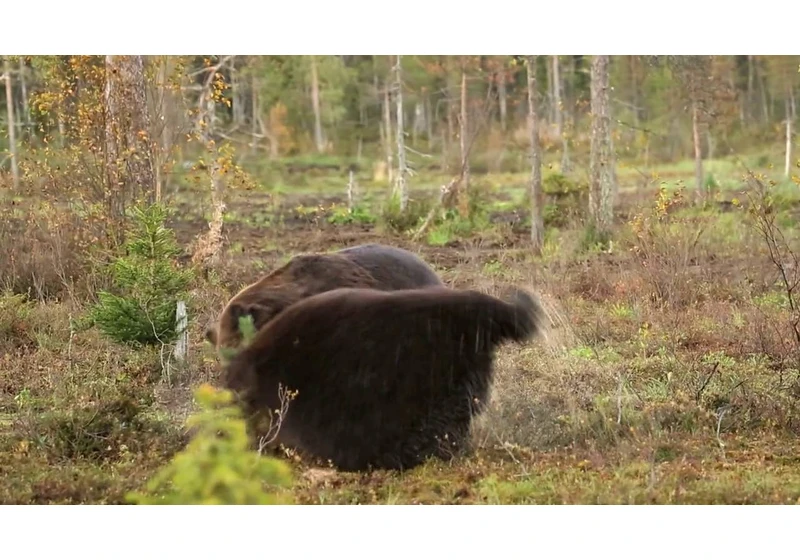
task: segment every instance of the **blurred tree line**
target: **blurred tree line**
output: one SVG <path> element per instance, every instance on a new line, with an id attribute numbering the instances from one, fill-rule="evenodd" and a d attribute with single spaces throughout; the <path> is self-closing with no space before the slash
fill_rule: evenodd
<path id="1" fill-rule="evenodd" d="M 210 139 L 232 142 L 239 156 L 273 158 L 313 154 L 387 160 L 396 148 L 395 59 L 389 56 L 325 56 L 173 56 L 143 57 L 153 137 L 182 154 L 188 147 L 193 116 L 200 110 L 201 99 L 211 66 L 225 85 L 205 117 L 214 123 Z M 785 120 L 795 118 L 800 56 L 742 56 L 684 57 L 613 56 L 609 57 L 610 107 L 617 156 L 649 162 L 666 162 L 695 156 L 693 134 L 698 134 L 703 158 L 785 140 Z M 438 165 L 452 167 L 459 163 L 459 120 L 486 113 L 487 119 L 475 140 L 479 160 L 472 163 L 472 171 L 499 170 L 519 162 L 508 161 L 516 149 L 524 154 L 530 141 L 528 132 L 527 77 L 522 56 L 403 56 L 402 61 L 402 110 L 406 144 L 411 151 L 409 166 Z M 2 97 L 3 149 L 8 153 L 9 119 L 13 120 L 13 141 L 29 149 L 75 142 L 72 125 L 89 126 L 90 116 L 81 112 L 91 96 L 103 95 L 104 87 L 92 88 L 92 66 L 102 73 L 105 57 L 52 56 L 48 57 L 5 57 L 6 95 Z M 590 124 L 590 56 L 537 56 L 536 81 L 541 97 L 539 132 L 543 151 L 579 156 L 588 151 Z M 10 167 L 6 155 L 2 167 Z"/>
<path id="2" fill-rule="evenodd" d="M 208 55 L 204 56 L 3 56 L 5 103 L 2 164 L 16 189 L 22 184 L 83 205 L 80 216 L 98 218 L 99 229 L 89 241 L 105 236 L 112 245 L 122 242 L 121 219 L 134 204 L 157 201 L 176 176 L 191 174 L 210 185 L 214 217 L 208 252 L 215 255 L 225 206 L 224 188 L 253 182 L 243 169 L 276 160 L 290 160 L 289 172 L 355 164 L 371 174 L 373 182 L 391 184 L 403 213 L 408 200 L 408 178 L 423 168 L 455 177 L 443 190 L 440 205 L 469 216 L 470 174 L 504 171 L 531 171 L 534 222 L 541 223 L 541 162 L 565 174 L 574 169 L 591 176 L 592 210 L 606 229 L 617 188 L 613 161 L 629 161 L 643 167 L 690 158 L 695 162 L 696 194 L 706 190 L 703 160 L 778 146 L 785 152 L 784 175 L 790 176 L 800 56 L 378 56 L 258 56 Z"/>
<path id="3" fill-rule="evenodd" d="M 401 230 L 415 229 L 415 239 L 450 212 L 471 223 L 481 194 L 470 186 L 472 176 L 489 172 L 530 172 L 531 239 L 535 250 L 541 249 L 544 227 L 544 165 L 551 183 L 587 191 L 592 234 L 604 242 L 610 238 L 613 207 L 618 196 L 617 161 L 637 168 L 644 184 L 650 184 L 652 165 L 694 159 L 696 199 L 708 199 L 714 184 L 704 173 L 704 161 L 729 154 L 783 155 L 785 177 L 791 177 L 800 56 L 582 56 L 465 56 L 232 56 L 58 56 L 2 56 L 3 97 L 0 115 L 0 195 L 9 189 L 27 192 L 46 218 L 46 232 L 72 254 L 123 246 L 127 219 L 133 207 L 160 201 L 180 184 L 210 192 L 209 228 L 191 247 L 192 261 L 211 268 L 220 254 L 227 188 L 254 188 L 253 176 L 269 184 L 276 166 L 283 175 L 329 167 L 341 176 L 357 168 L 361 179 L 392 186 L 392 196 L 384 212 Z M 424 216 L 408 211 L 409 187 L 422 169 L 452 178 L 441 187 L 439 201 Z M 0 233 L 19 240 L 38 229 L 34 222 Z M 18 205 L 1 204 L 0 226 L 18 213 Z"/>

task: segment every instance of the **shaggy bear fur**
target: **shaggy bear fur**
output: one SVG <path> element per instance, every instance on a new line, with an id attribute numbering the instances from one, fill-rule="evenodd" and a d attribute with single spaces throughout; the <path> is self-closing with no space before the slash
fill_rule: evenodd
<path id="1" fill-rule="evenodd" d="M 432 456 L 448 458 L 467 443 L 472 418 L 484 410 L 493 376 L 493 359 L 497 347 L 507 341 L 525 341 L 543 330 L 544 314 L 537 300 L 518 290 L 509 303 L 479 292 L 435 287 L 391 292 L 362 289 L 338 289 L 306 298 L 283 311 L 256 334 L 250 345 L 238 353 L 226 367 L 222 380 L 249 414 L 280 409 L 279 386 L 298 393 L 290 403 L 276 442 L 332 463 L 341 470 L 352 471 L 371 468 L 410 469 Z"/>
<path id="2" fill-rule="evenodd" d="M 304 298 L 323 292 L 345 287 L 368 288 L 385 291 L 443 285 L 440 279 L 427 263 L 412 253 L 403 249 L 377 244 L 366 244 L 327 254 L 313 254 L 296 256 L 286 264 L 243 289 L 228 302 L 214 325 L 206 331 L 206 338 L 219 350 L 223 348 L 238 348 L 242 339 L 239 329 L 239 318 L 249 314 L 252 318 L 254 326 L 257 330 L 288 306 Z"/>

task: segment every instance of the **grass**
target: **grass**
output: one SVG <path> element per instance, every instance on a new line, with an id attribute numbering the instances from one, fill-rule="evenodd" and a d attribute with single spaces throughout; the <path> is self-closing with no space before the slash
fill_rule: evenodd
<path id="1" fill-rule="evenodd" d="M 44 250 L 44 257 L 15 262 L 13 283 L 7 271 L 2 281 L 29 295 L 0 295 L 0 479 L 0 503 L 122 503 L 127 492 L 137 489 L 188 441 L 184 421 L 193 410 L 192 388 L 217 379 L 217 360 L 203 340 L 204 327 L 238 288 L 299 252 L 328 250 L 366 242 L 386 242 L 412 249 L 432 264 L 449 285 L 498 293 L 510 282 L 540 291 L 553 324 L 546 340 L 528 346 L 504 348 L 497 359 L 497 379 L 489 411 L 475 423 L 474 452 L 450 462 L 431 461 L 411 472 L 337 473 L 288 459 L 296 473 L 295 500 L 306 504 L 405 503 L 520 504 L 583 503 L 796 503 L 800 497 L 797 436 L 800 432 L 800 350 L 790 334 L 791 313 L 760 238 L 748 227 L 742 208 L 675 206 L 663 220 L 653 218 L 657 181 L 646 188 L 637 187 L 638 171 L 620 168 L 622 188 L 612 251 L 582 250 L 583 226 L 580 215 L 566 217 L 548 227 L 544 255 L 534 258 L 528 247 L 525 173 L 482 175 L 482 214 L 473 221 L 448 218 L 435 224 L 419 243 L 412 243 L 402 227 L 386 227 L 386 187 L 369 184 L 366 171 L 356 214 L 346 214 L 344 172 L 317 170 L 298 187 L 284 183 L 262 192 L 230 191 L 224 259 L 208 278 L 193 285 L 188 362 L 166 371 L 161 350 L 136 350 L 110 342 L 80 322 L 91 303 L 91 283 L 67 283 L 52 267 L 75 267 L 76 253 L 55 253 L 33 238 L 24 248 L 13 241 L 18 234 L 0 227 L 0 243 L 31 255 Z M 178 192 L 179 218 L 172 224 L 183 246 L 207 224 L 196 192 Z M 727 199 L 737 196 L 739 170 L 729 159 L 706 162 Z M 781 225 L 794 240 L 796 189 L 780 184 Z M 691 161 L 652 170 L 671 185 L 692 180 Z M 432 197 L 445 176 L 426 170 L 417 198 Z M 52 296 L 37 298 L 36 278 L 47 278 Z M 643 216 L 644 230 L 629 223 L 635 215 Z"/>

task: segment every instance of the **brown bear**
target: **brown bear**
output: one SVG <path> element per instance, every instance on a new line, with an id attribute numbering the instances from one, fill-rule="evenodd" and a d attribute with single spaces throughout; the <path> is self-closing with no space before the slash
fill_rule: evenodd
<path id="1" fill-rule="evenodd" d="M 251 420 L 265 411 L 281 409 L 280 389 L 295 393 L 282 420 L 275 442 L 322 460 L 330 460 L 339 470 L 410 469 L 430 457 L 448 458 L 466 447 L 473 417 L 484 410 L 492 381 L 495 350 L 506 341 L 524 341 L 543 331 L 545 316 L 539 302 L 525 292 L 516 291 L 509 303 L 475 291 L 430 287 L 403 291 L 385 291 L 346 288 L 329 291 L 302 300 L 289 307 L 259 331 L 249 345 L 232 358 L 223 370 L 222 383 L 233 392 Z"/>
<path id="2" fill-rule="evenodd" d="M 367 244 L 344 249 L 333 253 L 300 255 L 237 293 L 227 304 L 213 326 L 206 331 L 206 338 L 214 345 L 218 352 L 224 348 L 238 348 L 242 340 L 238 322 L 240 317 L 251 315 L 256 331 L 288 306 L 306 297 L 339 288 L 348 287 L 370 288 L 380 290 L 398 290 L 431 286 L 443 286 L 442 281 L 428 264 L 414 254 L 406 250 L 381 244 Z"/>

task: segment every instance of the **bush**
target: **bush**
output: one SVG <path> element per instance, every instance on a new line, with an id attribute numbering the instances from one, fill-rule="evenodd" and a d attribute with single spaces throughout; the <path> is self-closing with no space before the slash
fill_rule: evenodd
<path id="1" fill-rule="evenodd" d="M 178 299 L 187 299 L 186 291 L 191 280 L 191 272 L 178 270 L 172 259 L 180 253 L 173 232 L 163 225 L 169 212 L 161 205 L 153 205 L 146 208 L 134 208 L 135 229 L 126 247 L 126 256 L 118 258 L 110 267 L 118 294 L 102 291 L 98 293 L 99 302 L 90 312 L 90 320 L 107 336 L 119 342 L 143 344 L 169 343 L 177 337 L 176 308 Z"/>
<path id="2" fill-rule="evenodd" d="M 544 176 L 542 182 L 542 189 L 545 196 L 545 206 L 543 210 L 544 223 L 548 227 L 566 227 L 570 222 L 585 216 L 585 209 L 588 205 L 588 184 L 580 183 L 559 172 L 551 172 Z M 526 189 L 521 204 L 523 208 L 530 208 L 530 191 Z"/>
<path id="3" fill-rule="evenodd" d="M 288 497 L 280 490 L 291 485 L 291 472 L 285 463 L 275 458 L 264 457 L 250 449 L 244 420 L 239 409 L 233 403 L 230 391 L 219 391 L 205 384 L 195 391 L 195 396 L 201 407 L 201 412 L 189 419 L 190 425 L 197 428 L 197 433 L 185 450 L 177 454 L 170 463 L 148 482 L 146 492 L 128 494 L 128 501 L 138 504 L 204 504 L 221 505 L 272 504 L 289 503 Z"/>
<path id="4" fill-rule="evenodd" d="M 477 232 L 488 229 L 490 225 L 486 216 L 485 212 L 476 212 L 468 218 L 461 216 L 456 209 L 448 209 L 440 219 L 434 221 L 434 226 L 429 230 L 427 238 L 428 244 L 441 246 L 446 245 L 455 239 L 464 239 L 468 238 Z"/>
<path id="5" fill-rule="evenodd" d="M 123 451 L 140 451 L 152 441 L 151 432 L 154 428 L 139 416 L 142 405 L 129 395 L 124 395 L 119 398 L 105 402 L 67 410 L 56 410 L 45 413 L 37 418 L 31 427 L 30 439 L 40 442 L 47 449 L 54 459 L 85 459 L 99 461 L 118 458 Z"/>
<path id="6" fill-rule="evenodd" d="M 635 215 L 628 223 L 633 237 L 630 241 L 630 249 L 635 267 L 650 286 L 652 300 L 671 305 L 684 306 L 693 304 L 698 296 L 696 288 L 698 281 L 703 279 L 703 274 L 708 274 L 708 268 L 700 266 L 691 266 L 701 264 L 704 251 L 702 240 L 706 227 L 705 222 L 689 217 L 682 216 L 675 211 L 684 205 L 685 186 L 681 186 L 672 194 L 662 185 L 653 206 Z"/>
<path id="7" fill-rule="evenodd" d="M 405 212 L 401 212 L 399 198 L 398 196 L 393 196 L 386 201 L 381 213 L 381 218 L 383 223 L 389 230 L 400 233 L 406 232 L 419 225 L 430 210 L 430 203 L 426 200 L 410 200 Z"/>
<path id="8" fill-rule="evenodd" d="M 347 207 L 338 207 L 334 208 L 332 214 L 328 219 L 329 223 L 337 225 L 352 224 L 375 224 L 376 218 L 368 210 L 360 206 L 356 206 L 352 209 L 352 213 Z"/>
<path id="9" fill-rule="evenodd" d="M 10 347 L 25 345 L 33 340 L 27 320 L 33 308 L 33 303 L 28 300 L 25 295 L 19 294 L 15 294 L 9 291 L 4 291 L 0 296 L 0 349 L 7 349 Z"/>

